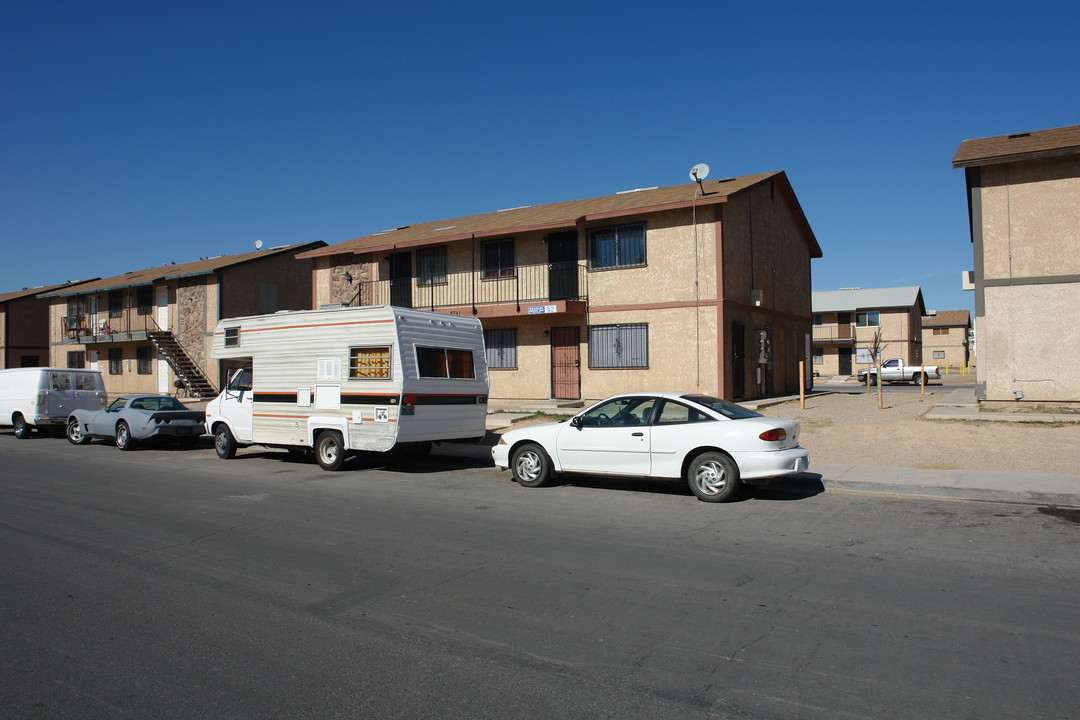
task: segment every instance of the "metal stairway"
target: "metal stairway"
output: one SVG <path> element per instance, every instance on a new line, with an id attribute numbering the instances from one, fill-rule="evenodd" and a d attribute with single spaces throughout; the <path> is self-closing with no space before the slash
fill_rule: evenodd
<path id="1" fill-rule="evenodd" d="M 149 339 L 165 359 L 191 397 L 196 398 L 210 398 L 217 395 L 217 391 L 214 386 L 194 361 L 189 356 L 183 347 L 171 332 L 158 330 L 148 332 Z"/>

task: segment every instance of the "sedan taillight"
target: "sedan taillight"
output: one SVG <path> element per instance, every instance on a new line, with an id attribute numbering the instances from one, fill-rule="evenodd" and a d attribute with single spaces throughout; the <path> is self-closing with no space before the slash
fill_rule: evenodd
<path id="1" fill-rule="evenodd" d="M 786 439 L 786 431 L 782 428 L 774 428 L 763 432 L 759 435 L 759 439 L 769 442 L 778 442 Z"/>

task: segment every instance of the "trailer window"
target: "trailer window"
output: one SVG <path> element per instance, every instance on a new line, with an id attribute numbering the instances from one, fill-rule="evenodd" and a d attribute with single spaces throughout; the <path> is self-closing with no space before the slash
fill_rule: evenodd
<path id="1" fill-rule="evenodd" d="M 355 379 L 391 379 L 391 350 L 389 346 L 365 347 L 350 348 L 350 358 L 349 377 Z"/>
<path id="2" fill-rule="evenodd" d="M 475 372 L 472 351 L 444 348 L 434 348 L 417 346 L 416 349 L 419 377 L 431 378 L 475 379 Z"/>
<path id="3" fill-rule="evenodd" d="M 224 347 L 237 347 L 240 343 L 240 327 L 230 327 L 224 329 Z"/>

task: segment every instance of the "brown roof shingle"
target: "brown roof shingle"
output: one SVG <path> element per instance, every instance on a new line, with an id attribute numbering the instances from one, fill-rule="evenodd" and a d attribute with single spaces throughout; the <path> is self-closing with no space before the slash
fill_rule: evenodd
<path id="1" fill-rule="evenodd" d="M 957 168 L 992 164 L 1054 156 L 1080 153 L 1080 125 L 991 137 L 979 139 L 966 140 L 961 143 L 952 161 L 953 167 Z"/>
<path id="2" fill-rule="evenodd" d="M 94 279 L 68 282 L 49 286 L 41 286 L 33 288 L 25 288 L 21 290 L 0 294 L 0 303 L 2 303 L 27 297 L 30 297 L 52 292 L 65 288 L 73 287 L 86 284 L 98 279 Z"/>
<path id="3" fill-rule="evenodd" d="M 923 327 L 967 327 L 970 323 L 970 315 L 968 310 L 958 310 L 956 311 L 938 311 L 936 315 L 923 317 L 922 324 Z"/>
<path id="4" fill-rule="evenodd" d="M 633 216 L 655 211 L 690 206 L 699 189 L 696 183 L 631 191 L 594 198 L 515 208 L 488 213 L 409 225 L 356 238 L 299 254 L 300 258 L 367 252 L 484 237 L 560 228 L 574 228 L 579 221 Z M 726 201 L 728 197 L 770 180 L 777 181 L 793 212 L 814 257 L 821 257 L 821 250 L 784 173 L 772 172 L 704 182 L 705 195 L 696 199 L 699 205 Z"/>
<path id="5" fill-rule="evenodd" d="M 295 252 L 325 245 L 320 241 L 316 242 L 285 246 L 236 255 L 227 255 L 179 264 L 172 264 L 135 271 L 83 284 L 70 291 L 48 293 L 44 297 L 58 297 L 151 284 L 159 280 L 210 274 L 216 270 L 249 262 L 264 257 L 291 252 Z"/>

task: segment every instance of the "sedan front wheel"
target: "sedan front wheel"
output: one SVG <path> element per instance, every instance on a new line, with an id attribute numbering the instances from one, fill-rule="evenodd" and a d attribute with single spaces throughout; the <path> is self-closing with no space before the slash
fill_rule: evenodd
<path id="1" fill-rule="evenodd" d="M 717 452 L 707 452 L 699 455 L 690 463 L 687 473 L 687 479 L 691 489 L 699 500 L 706 502 L 725 502 L 731 500 L 738 490 L 740 483 L 738 467 L 728 455 Z"/>
<path id="2" fill-rule="evenodd" d="M 547 483 L 552 473 L 550 459 L 542 447 L 534 443 L 527 443 L 514 450 L 511 460 L 511 469 L 515 482 L 524 487 L 540 487 Z"/>
<path id="3" fill-rule="evenodd" d="M 89 442 L 90 438 L 83 430 L 80 422 L 74 418 L 71 418 L 68 423 L 66 432 L 66 436 L 69 442 L 76 445 L 83 445 Z"/>

